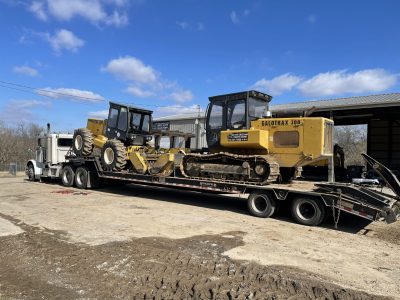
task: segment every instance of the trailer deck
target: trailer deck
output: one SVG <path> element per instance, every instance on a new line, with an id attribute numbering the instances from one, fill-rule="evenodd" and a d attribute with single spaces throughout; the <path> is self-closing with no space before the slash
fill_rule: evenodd
<path id="1" fill-rule="evenodd" d="M 291 214 L 298 214 L 299 218 L 295 218 L 298 222 L 307 225 L 317 225 L 323 221 L 326 209 L 332 209 L 334 213 L 336 226 L 339 220 L 340 210 L 372 221 L 382 219 L 389 223 L 396 221 L 399 217 L 400 211 L 400 204 L 398 195 L 391 195 L 382 193 L 375 190 L 350 184 L 302 181 L 295 181 L 289 184 L 281 184 L 277 183 L 266 185 L 246 184 L 234 182 L 182 177 L 179 173 L 171 176 L 145 175 L 123 172 L 109 172 L 102 169 L 99 159 L 95 157 L 86 158 L 68 157 L 68 165 L 72 165 L 75 170 L 80 167 L 87 168 L 87 176 L 86 183 L 82 188 L 96 188 L 102 181 L 113 180 L 136 184 L 154 186 L 208 193 L 225 194 L 248 195 L 249 209 L 252 214 L 259 217 L 267 217 L 272 216 L 277 206 L 284 201 L 300 202 L 304 206 L 309 204 L 308 210 L 322 210 L 321 215 L 312 222 L 307 217 L 307 209 L 302 213 L 298 206 Z"/>

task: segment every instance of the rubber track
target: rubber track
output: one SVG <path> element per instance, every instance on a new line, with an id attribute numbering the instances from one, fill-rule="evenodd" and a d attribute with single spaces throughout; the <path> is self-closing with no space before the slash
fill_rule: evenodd
<path id="1" fill-rule="evenodd" d="M 180 166 L 181 173 L 188 178 L 203 180 L 208 180 L 224 182 L 239 183 L 246 184 L 244 183 L 260 185 L 264 185 L 275 182 L 278 178 L 280 174 L 279 169 L 279 165 L 274 157 L 267 155 L 239 155 L 223 152 L 212 154 L 189 154 L 185 155 Z M 213 161 L 217 158 L 229 157 L 231 159 L 237 160 L 242 162 L 251 160 L 252 161 L 256 159 L 265 160 L 269 164 L 270 168 L 270 174 L 267 180 L 260 182 L 255 181 L 251 180 L 230 180 L 218 179 L 207 177 L 193 177 L 186 174 L 185 169 L 186 160 L 191 157 L 200 158 L 202 162 L 207 161 Z"/>

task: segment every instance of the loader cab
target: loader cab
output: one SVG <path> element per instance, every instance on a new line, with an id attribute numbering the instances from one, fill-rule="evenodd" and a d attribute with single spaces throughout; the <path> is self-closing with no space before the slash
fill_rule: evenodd
<path id="1" fill-rule="evenodd" d="M 151 134 L 152 112 L 153 111 L 141 109 L 134 107 L 111 102 L 110 105 L 105 135 L 109 139 L 116 139 L 121 140 L 124 144 L 141 146 L 146 144 L 152 138 Z"/>
<path id="2" fill-rule="evenodd" d="M 210 149 L 220 147 L 220 132 L 226 130 L 232 130 L 249 129 L 252 121 L 265 116 L 269 108 L 269 103 L 272 99 L 272 96 L 256 91 L 252 90 L 243 92 L 209 97 L 210 102 L 207 109 L 206 120 L 206 135 L 208 147 Z"/>

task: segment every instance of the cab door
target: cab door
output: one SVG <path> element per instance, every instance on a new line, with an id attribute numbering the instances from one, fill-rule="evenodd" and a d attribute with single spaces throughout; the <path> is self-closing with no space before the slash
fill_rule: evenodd
<path id="1" fill-rule="evenodd" d="M 128 108 L 123 106 L 111 105 L 109 110 L 109 114 L 107 123 L 106 136 L 109 139 L 116 139 L 120 140 L 125 141 L 127 137 L 128 121 Z"/>

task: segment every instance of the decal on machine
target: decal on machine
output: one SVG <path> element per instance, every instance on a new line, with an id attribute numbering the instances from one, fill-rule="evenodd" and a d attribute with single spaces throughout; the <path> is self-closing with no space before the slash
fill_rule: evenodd
<path id="1" fill-rule="evenodd" d="M 228 138 L 227 136 L 228 141 L 234 142 L 243 141 L 248 141 L 248 132 L 239 132 L 235 133 L 232 133 L 228 134 Z"/>
<path id="2" fill-rule="evenodd" d="M 288 125 L 294 126 L 298 126 L 302 124 L 302 121 L 298 119 L 289 119 L 287 120 L 266 120 L 262 121 L 262 126 L 290 126 Z"/>

